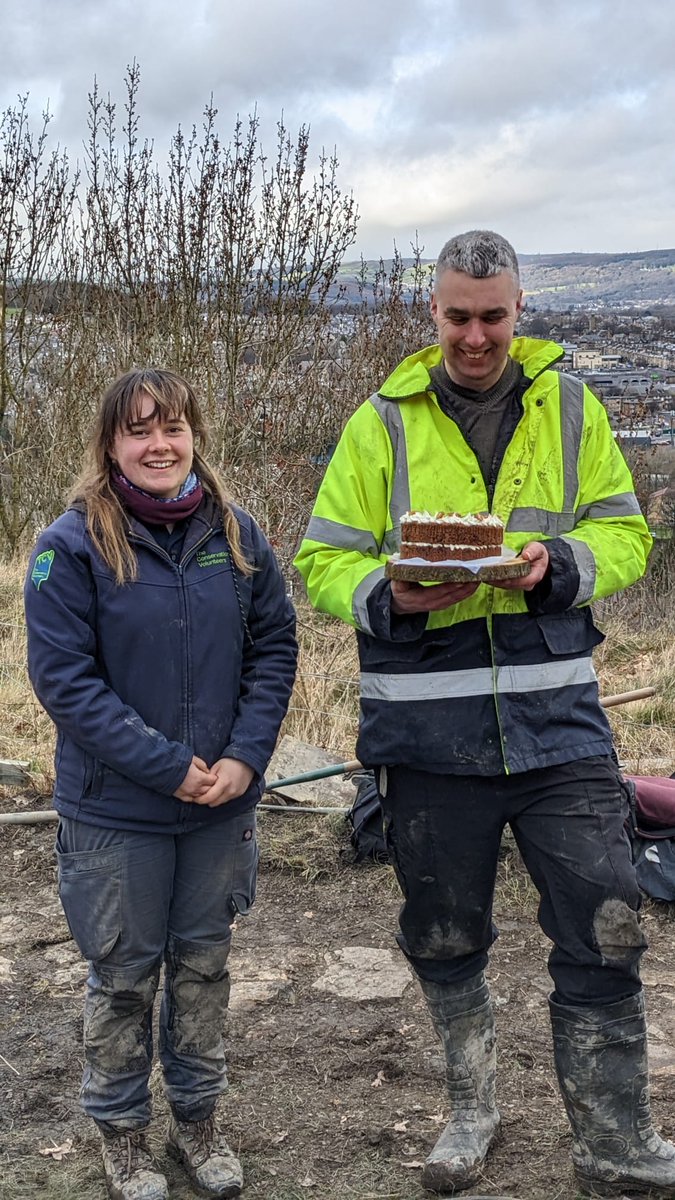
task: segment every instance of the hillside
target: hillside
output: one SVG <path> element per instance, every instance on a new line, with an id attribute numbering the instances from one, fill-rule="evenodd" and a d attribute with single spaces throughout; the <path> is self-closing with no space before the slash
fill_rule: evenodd
<path id="1" fill-rule="evenodd" d="M 651 305 L 672 304 L 675 300 L 675 249 L 637 253 L 605 255 L 601 254 L 543 255 L 521 256 L 523 283 L 531 306 L 559 308 L 578 304 L 587 307 L 647 307 Z"/>
<path id="2" fill-rule="evenodd" d="M 530 308 L 550 308 L 562 310 L 575 305 L 590 308 L 644 308 L 675 304 L 675 248 L 618 254 L 587 253 L 524 255 L 519 256 L 523 284 Z M 360 293 L 357 279 L 363 265 L 358 262 L 344 262 L 341 268 L 339 283 L 345 305 L 359 303 Z M 391 259 L 381 264 L 371 260 L 366 263 L 368 280 L 373 280 L 379 267 L 383 267 L 386 274 L 391 271 Z M 403 259 L 407 280 L 413 284 L 413 259 Z M 431 274 L 434 263 L 430 260 L 423 261 Z"/>

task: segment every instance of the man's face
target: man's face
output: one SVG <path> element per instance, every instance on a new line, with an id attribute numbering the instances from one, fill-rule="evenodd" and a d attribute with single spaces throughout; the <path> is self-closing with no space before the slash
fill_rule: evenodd
<path id="1" fill-rule="evenodd" d="M 460 386 L 479 391 L 487 390 L 497 382 L 505 367 L 517 319 L 522 307 L 522 293 L 510 272 L 502 272 L 496 276 L 476 279 L 462 272 L 447 269 L 437 278 L 431 302 L 431 311 L 437 330 L 446 368 L 451 379 Z"/>

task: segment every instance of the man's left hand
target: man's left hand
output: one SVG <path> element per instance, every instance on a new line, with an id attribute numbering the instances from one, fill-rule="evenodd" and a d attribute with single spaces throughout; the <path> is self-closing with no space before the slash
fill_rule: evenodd
<path id="1" fill-rule="evenodd" d="M 521 552 L 520 557 L 527 560 L 531 563 L 531 569 L 527 576 L 523 577 L 496 581 L 490 585 L 506 590 L 519 590 L 530 591 L 542 581 L 548 569 L 549 563 L 549 554 L 544 543 L 538 542 L 531 542 L 526 545 Z"/>
<path id="2" fill-rule="evenodd" d="M 255 772 L 249 765 L 233 758 L 223 758 L 214 763 L 211 769 L 211 773 L 217 776 L 217 783 L 192 801 L 197 804 L 211 807 L 215 807 L 225 804 L 241 795 L 246 791 L 253 779 Z"/>

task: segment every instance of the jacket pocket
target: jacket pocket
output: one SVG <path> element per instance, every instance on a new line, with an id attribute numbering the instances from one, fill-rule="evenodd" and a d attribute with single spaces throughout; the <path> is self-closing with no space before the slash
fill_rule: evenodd
<path id="1" fill-rule="evenodd" d="M 84 958 L 98 963 L 109 955 L 119 938 L 121 930 L 121 884 L 123 853 L 123 843 L 96 850 L 65 852 L 61 849 L 57 838 L 58 889 L 61 902 L 72 936 Z"/>
<path id="2" fill-rule="evenodd" d="M 536 621 L 546 646 L 552 655 L 571 655 L 587 653 L 604 641 L 605 636 L 595 625 L 589 610 L 587 615 L 582 610 L 538 616 Z"/>
<path id="3" fill-rule="evenodd" d="M 96 798 L 100 796 L 102 789 L 102 782 L 105 769 L 104 765 L 101 761 L 86 754 L 83 787 L 83 798 Z"/>

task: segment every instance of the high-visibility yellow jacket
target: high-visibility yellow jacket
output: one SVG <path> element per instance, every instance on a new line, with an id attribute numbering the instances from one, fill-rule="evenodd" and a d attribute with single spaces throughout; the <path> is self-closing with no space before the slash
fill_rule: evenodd
<path id="1" fill-rule="evenodd" d="M 594 625 L 589 603 L 626 587 L 642 576 L 652 542 L 634 494 L 630 472 L 615 441 L 603 406 L 582 382 L 549 369 L 564 353 L 555 343 L 517 337 L 510 348 L 530 383 L 522 398 L 523 414 L 508 445 L 498 474 L 491 509 L 506 524 L 505 544 L 518 553 L 530 540 L 552 540 L 563 550 L 551 563 L 571 564 L 577 590 L 557 612 L 526 598 L 526 594 L 481 584 L 473 596 L 441 612 L 402 617 L 391 614 L 383 566 L 400 544 L 400 517 L 408 510 L 479 512 L 491 507 L 478 462 L 455 422 L 443 413 L 430 387 L 429 370 L 443 359 L 440 347 L 430 346 L 404 360 L 383 385 L 349 420 L 325 475 L 305 538 L 295 559 L 313 605 L 356 626 L 361 664 L 361 718 L 357 754 L 368 765 L 403 763 L 455 773 L 495 774 L 521 771 L 611 752 L 611 734 L 599 700 L 591 649 L 603 639 Z"/>

